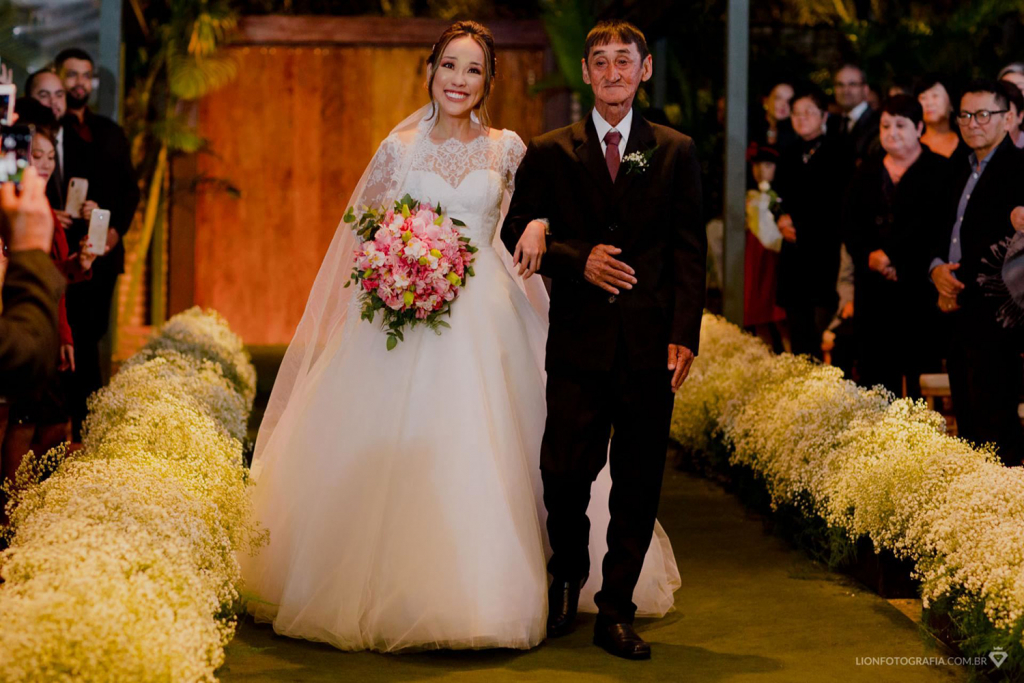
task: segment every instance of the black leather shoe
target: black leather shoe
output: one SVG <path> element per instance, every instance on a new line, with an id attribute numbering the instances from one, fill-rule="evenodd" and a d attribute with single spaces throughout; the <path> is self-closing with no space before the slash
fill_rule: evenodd
<path id="1" fill-rule="evenodd" d="M 595 629 L 594 643 L 613 655 L 630 660 L 645 660 L 651 658 L 651 650 L 649 645 L 636 633 L 631 624 L 623 623 L 601 625 L 600 622 Z"/>
<path id="2" fill-rule="evenodd" d="M 570 581 L 558 579 L 554 579 L 549 589 L 548 600 L 549 613 L 547 623 L 547 637 L 558 637 L 569 634 L 574 628 L 577 614 L 580 591 L 586 581 L 586 577 L 578 581 Z"/>

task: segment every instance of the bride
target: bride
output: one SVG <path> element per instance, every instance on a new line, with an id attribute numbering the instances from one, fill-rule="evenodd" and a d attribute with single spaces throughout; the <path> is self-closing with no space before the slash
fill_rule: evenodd
<path id="1" fill-rule="evenodd" d="M 340 225 L 314 285 L 302 319 L 285 356 L 258 437 L 252 468 L 255 514 L 270 533 L 270 541 L 257 556 L 241 557 L 250 613 L 282 635 L 327 642 L 342 649 L 389 651 L 438 648 L 532 648 L 545 638 L 547 578 L 539 456 L 546 415 L 544 361 L 547 297 L 539 277 L 522 281 L 501 241 L 494 239 L 526 146 L 514 132 L 487 127 L 486 103 L 495 74 L 494 40 L 485 26 L 459 21 L 443 33 L 428 59 L 430 104 L 406 119 L 381 144 L 349 203 L 359 209 L 389 205 L 404 194 L 442 207 L 445 213 L 466 223 L 462 231 L 478 248 L 472 277 L 453 304 L 449 328 L 439 335 L 422 327 L 409 331 L 395 350 L 387 352 L 379 326 L 359 320 L 359 298 L 343 286 L 351 273 L 356 238 L 347 225 Z M 671 608 L 679 578 L 669 541 L 658 526 L 634 598 L 641 614 L 661 616 Z M 594 486 L 591 507 L 591 576 L 581 598 L 581 609 L 592 612 L 606 543 L 610 479 L 606 468 Z"/>

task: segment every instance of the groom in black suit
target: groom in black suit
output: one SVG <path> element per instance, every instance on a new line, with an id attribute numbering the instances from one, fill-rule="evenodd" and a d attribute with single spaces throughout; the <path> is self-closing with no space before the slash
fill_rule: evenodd
<path id="1" fill-rule="evenodd" d="M 599 611 L 594 641 L 613 654 L 630 659 L 649 659 L 651 649 L 632 628 L 636 608 L 631 599 L 653 534 L 664 468 L 674 392 L 682 385 L 697 350 L 705 293 L 706 235 L 701 219 L 700 169 L 691 139 L 669 128 L 649 123 L 632 106 L 638 86 L 652 76 L 653 64 L 643 33 L 625 21 L 599 23 L 587 37 L 582 67 L 584 80 L 594 88 L 595 110 L 582 121 L 533 139 L 516 174 L 516 189 L 500 235 L 527 277 L 536 272 L 551 278 L 550 325 L 546 356 L 548 417 L 540 455 L 549 537 L 554 553 L 548 568 L 553 577 L 549 598 L 548 636 L 564 635 L 573 629 L 580 590 L 589 575 L 589 521 L 586 515 L 591 485 L 609 457 L 612 480 L 608 550 L 603 562 L 604 583 L 596 598 Z"/>

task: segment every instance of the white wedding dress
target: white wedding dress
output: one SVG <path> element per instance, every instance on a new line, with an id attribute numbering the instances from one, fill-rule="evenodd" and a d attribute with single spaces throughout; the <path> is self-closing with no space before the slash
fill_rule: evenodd
<path id="1" fill-rule="evenodd" d="M 475 273 L 452 306 L 449 328 L 439 335 L 423 327 L 409 331 L 394 351 L 387 351 L 380 327 L 350 314 L 319 355 L 304 390 L 291 397 L 271 436 L 261 445 L 254 497 L 256 517 L 270 531 L 270 543 L 255 557 L 241 557 L 251 613 L 280 634 L 330 643 L 342 649 L 387 651 L 436 648 L 531 648 L 545 638 L 547 572 L 539 454 L 546 416 L 543 363 L 547 326 L 503 261 L 509 254 L 495 236 L 504 195 L 526 148 L 516 134 L 505 130 L 499 139 L 483 136 L 469 143 L 418 141 L 401 192 L 434 204 L 466 224 L 463 231 L 477 247 Z M 641 615 L 662 615 L 670 609 L 679 578 L 669 541 L 658 525 L 634 599 Z M 594 612 L 593 594 L 600 588 L 610 482 L 607 467 L 594 486 L 592 502 L 591 574 L 580 606 Z"/>

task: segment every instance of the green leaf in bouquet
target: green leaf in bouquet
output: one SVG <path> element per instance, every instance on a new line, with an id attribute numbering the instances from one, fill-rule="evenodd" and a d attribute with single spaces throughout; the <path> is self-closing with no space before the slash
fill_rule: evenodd
<path id="1" fill-rule="evenodd" d="M 398 338 L 394 335 L 388 335 L 386 345 L 388 351 L 394 350 L 399 342 Z"/>
<path id="2" fill-rule="evenodd" d="M 470 253 L 474 254 L 478 252 L 480 250 L 476 247 L 471 245 L 467 245 L 467 251 Z"/>
<path id="3" fill-rule="evenodd" d="M 343 221 L 347 223 L 351 223 L 355 221 L 355 216 L 352 207 L 349 207 L 346 211 L 343 217 Z"/>
<path id="4" fill-rule="evenodd" d="M 455 218 L 450 219 L 453 224 L 454 225 L 458 227 L 465 227 L 466 225 L 465 223 Z"/>
<path id="5" fill-rule="evenodd" d="M 475 272 L 472 266 L 467 266 L 465 269 L 466 274 L 470 277 L 475 276 Z"/>
<path id="6" fill-rule="evenodd" d="M 445 321 L 441 320 L 439 320 L 435 322 L 438 326 L 443 327 L 447 329 L 451 329 L 451 328 L 450 324 Z"/>

